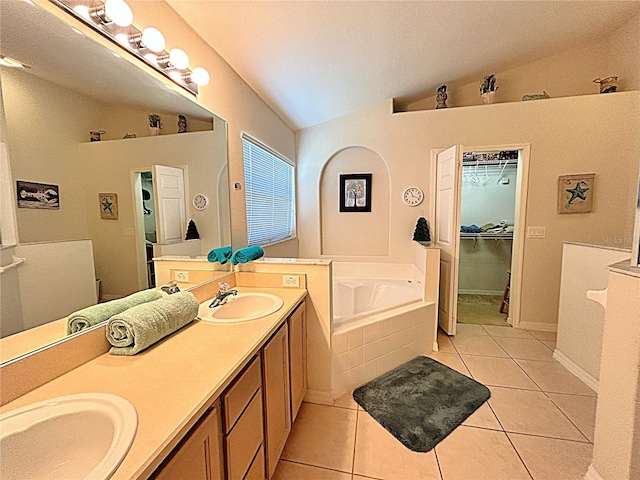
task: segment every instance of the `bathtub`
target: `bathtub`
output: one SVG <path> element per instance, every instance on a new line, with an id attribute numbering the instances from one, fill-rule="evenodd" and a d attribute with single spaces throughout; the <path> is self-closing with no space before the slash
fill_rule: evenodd
<path id="1" fill-rule="evenodd" d="M 422 294 L 416 282 L 412 280 L 380 279 L 367 279 L 352 277 L 336 277 L 333 281 L 333 318 L 334 326 L 348 322 L 353 322 L 366 317 L 370 317 L 395 308 L 409 304 L 422 301 Z"/>
<path id="2" fill-rule="evenodd" d="M 333 317 L 331 349 L 332 365 L 332 394 L 335 398 L 373 378 L 378 376 L 419 355 L 424 355 L 432 351 L 435 334 L 436 311 L 434 302 L 424 301 L 425 277 L 413 264 L 386 264 L 343 262 L 333 262 Z"/>

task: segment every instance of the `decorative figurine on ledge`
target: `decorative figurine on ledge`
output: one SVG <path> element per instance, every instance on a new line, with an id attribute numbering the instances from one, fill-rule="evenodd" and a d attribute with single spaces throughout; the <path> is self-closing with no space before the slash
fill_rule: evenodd
<path id="1" fill-rule="evenodd" d="M 98 130 L 100 131 L 90 131 L 90 141 L 92 142 L 96 142 L 101 141 L 101 136 L 107 132 L 103 130 Z"/>
<path id="2" fill-rule="evenodd" d="M 522 101 L 538 100 L 542 99 L 546 99 L 550 98 L 546 91 L 543 91 L 542 94 L 533 94 L 525 95 L 522 97 Z"/>
<path id="3" fill-rule="evenodd" d="M 442 84 L 437 88 L 436 103 L 437 101 L 436 109 L 447 108 L 446 101 L 448 97 L 447 93 L 446 92 L 447 87 L 446 84 Z"/>
<path id="4" fill-rule="evenodd" d="M 597 78 L 593 80 L 593 83 L 599 83 L 599 88 L 600 94 L 613 93 L 617 91 L 618 81 L 618 76 L 609 76 L 605 78 Z"/>
<path id="5" fill-rule="evenodd" d="M 493 104 L 495 100 L 495 93 L 498 88 L 496 85 L 496 78 L 494 74 L 484 77 L 481 83 L 480 88 L 481 98 L 482 104 Z"/>
<path id="6" fill-rule="evenodd" d="M 148 118 L 149 120 L 150 136 L 156 136 L 160 135 L 160 131 L 162 127 L 161 121 L 161 117 L 157 114 L 149 114 Z"/>
<path id="7" fill-rule="evenodd" d="M 187 133 L 187 120 L 185 115 L 180 114 L 179 116 L 178 114 L 178 132 L 176 133 Z"/>

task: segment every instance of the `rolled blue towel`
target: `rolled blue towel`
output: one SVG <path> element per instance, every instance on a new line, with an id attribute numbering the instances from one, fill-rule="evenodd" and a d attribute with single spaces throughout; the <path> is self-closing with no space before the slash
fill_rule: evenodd
<path id="1" fill-rule="evenodd" d="M 222 247 L 213 249 L 208 253 L 207 257 L 208 261 L 212 263 L 219 262 L 220 264 L 224 264 L 231 259 L 232 255 L 232 250 L 231 246 Z"/>
<path id="2" fill-rule="evenodd" d="M 264 255 L 264 251 L 262 247 L 258 245 L 239 249 L 233 253 L 230 260 L 232 264 L 236 265 L 239 263 L 246 263 L 249 261 L 258 259 Z"/>
<path id="3" fill-rule="evenodd" d="M 111 317 L 135 306 L 162 298 L 162 293 L 158 290 L 150 289 L 135 293 L 123 298 L 91 306 L 75 312 L 68 316 L 67 321 L 67 335 L 75 333 L 107 320 Z"/>
<path id="4" fill-rule="evenodd" d="M 461 226 L 460 231 L 463 233 L 479 233 L 482 231 L 481 228 L 474 224 L 473 224 L 469 226 Z"/>
<path id="5" fill-rule="evenodd" d="M 156 301 L 134 307 L 109 319 L 106 328 L 106 336 L 112 347 L 109 352 L 114 355 L 134 355 L 149 347 L 163 338 L 178 330 L 193 320 L 198 314 L 199 304 L 192 292 L 180 292 L 165 297 Z"/>

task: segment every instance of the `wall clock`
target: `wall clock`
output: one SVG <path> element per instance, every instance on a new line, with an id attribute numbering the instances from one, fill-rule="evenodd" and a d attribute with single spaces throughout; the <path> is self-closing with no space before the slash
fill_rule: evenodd
<path id="1" fill-rule="evenodd" d="M 407 205 L 412 206 L 417 206 L 423 201 L 424 197 L 423 191 L 417 187 L 409 187 L 404 191 L 403 196 L 403 200 Z"/>
<path id="2" fill-rule="evenodd" d="M 196 194 L 193 198 L 193 202 L 192 200 L 193 205 L 196 210 L 203 210 L 207 207 L 209 203 L 209 199 L 203 194 Z"/>

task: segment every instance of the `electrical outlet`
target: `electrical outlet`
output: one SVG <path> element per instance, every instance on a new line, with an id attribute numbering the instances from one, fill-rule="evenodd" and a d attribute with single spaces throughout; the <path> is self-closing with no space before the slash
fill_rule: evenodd
<path id="1" fill-rule="evenodd" d="M 188 283 L 189 281 L 189 272 L 187 271 L 175 271 L 175 272 L 174 276 L 176 281 L 180 282 L 184 282 Z"/>
<path id="2" fill-rule="evenodd" d="M 282 285 L 285 287 L 299 287 L 300 283 L 299 276 L 295 275 L 283 275 L 282 278 Z"/>

